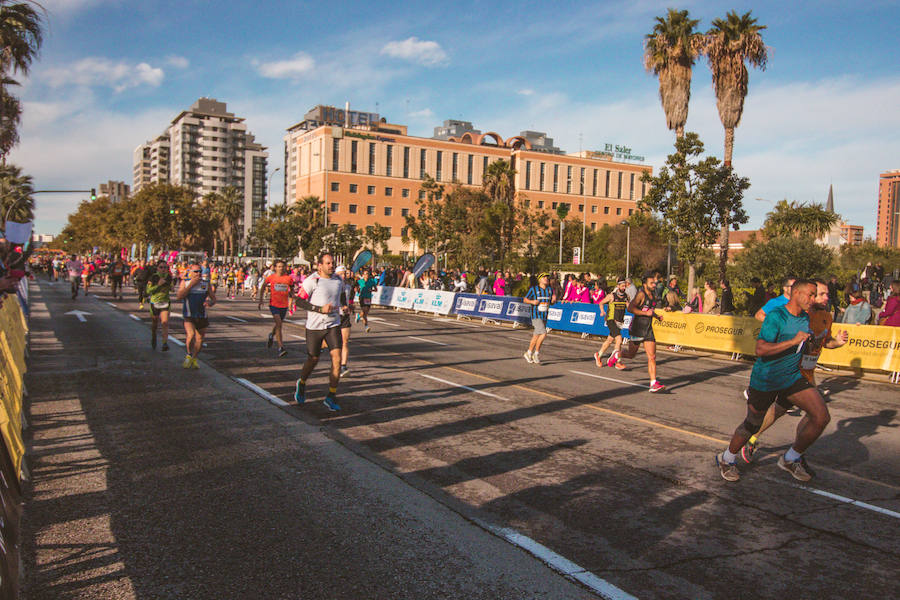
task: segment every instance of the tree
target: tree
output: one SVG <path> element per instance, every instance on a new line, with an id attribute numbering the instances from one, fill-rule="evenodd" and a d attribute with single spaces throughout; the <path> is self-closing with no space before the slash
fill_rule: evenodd
<path id="1" fill-rule="evenodd" d="M 666 116 L 667 128 L 676 132 L 676 137 L 683 137 L 689 106 L 692 68 L 702 48 L 703 36 L 695 30 L 700 20 L 690 19 L 687 10 L 678 11 L 670 8 L 666 17 L 657 17 L 653 31 L 645 36 L 644 67 L 659 77 L 659 92 L 664 112 Z"/>
<path id="2" fill-rule="evenodd" d="M 11 76 L 17 73 L 27 75 L 32 62 L 39 51 L 43 37 L 41 17 L 34 7 L 40 5 L 33 2 L 21 2 L 11 3 L 5 0 L 0 0 L 0 62 L 0 108 L 3 112 L 0 116 L 0 158 L 4 159 L 18 140 L 18 128 L 21 109 L 18 99 L 9 94 L 8 85 L 19 85 Z"/>
<path id="3" fill-rule="evenodd" d="M 215 226 L 215 236 L 217 240 L 222 242 L 225 255 L 234 256 L 234 248 L 244 211 L 244 201 L 241 192 L 233 186 L 228 186 L 220 193 L 213 192 L 207 195 L 206 199 L 212 210 Z"/>
<path id="4" fill-rule="evenodd" d="M 745 249 L 735 258 L 735 272 L 737 280 L 746 284 L 754 275 L 764 281 L 775 282 L 780 280 L 789 273 L 801 278 L 818 277 L 827 277 L 834 265 L 834 255 L 831 250 L 818 244 L 810 237 L 787 236 L 771 238 L 763 242 L 752 240 L 745 243 Z"/>
<path id="5" fill-rule="evenodd" d="M 810 237 L 817 239 L 827 234 L 838 221 L 839 217 L 836 213 L 826 210 L 822 204 L 810 203 L 798 203 L 784 199 L 775 205 L 774 209 L 768 213 L 763 226 L 763 233 L 768 238 L 773 238 L 781 236 Z"/>
<path id="6" fill-rule="evenodd" d="M 0 219 L 5 219 L 8 215 L 11 220 L 18 222 L 28 222 L 33 220 L 34 216 L 33 181 L 31 176 L 23 174 L 19 166 L 3 164 L 0 167 Z"/>
<path id="7" fill-rule="evenodd" d="M 360 235 L 354 226 L 349 224 L 344 224 L 335 228 L 330 235 L 329 249 L 334 253 L 338 261 L 348 265 L 362 246 Z"/>
<path id="8" fill-rule="evenodd" d="M 500 159 L 490 163 L 483 177 L 482 189 L 492 201 L 485 215 L 488 227 L 496 232 L 496 236 L 499 242 L 499 257 L 502 269 L 508 259 L 508 255 L 512 248 L 517 233 L 516 228 L 519 214 L 514 203 L 515 195 L 515 188 L 514 179 L 516 172 L 509 161 Z"/>
<path id="9" fill-rule="evenodd" d="M 194 192 L 189 188 L 158 183 L 143 188 L 130 198 L 130 216 L 134 224 L 134 241 L 150 243 L 169 249 L 199 249 L 204 247 L 206 238 L 203 234 L 206 221 L 205 213 L 199 203 L 195 202 Z"/>
<path id="10" fill-rule="evenodd" d="M 326 208 L 325 203 L 316 196 L 304 196 L 296 203 L 290 206 L 278 205 L 270 207 L 270 215 L 285 212 L 285 218 L 289 217 L 298 219 L 294 225 L 297 231 L 296 235 L 299 243 L 299 247 L 303 249 L 306 256 L 315 256 L 323 248 L 323 239 L 329 229 L 325 225 L 325 214 Z"/>
<path id="11" fill-rule="evenodd" d="M 388 249 L 387 242 L 391 236 L 389 228 L 376 222 L 372 225 L 367 225 L 363 233 L 362 238 L 365 245 L 375 253 L 386 254 Z"/>
<path id="12" fill-rule="evenodd" d="M 655 177 L 645 173 L 642 179 L 649 184 L 649 192 L 639 203 L 640 209 L 652 211 L 660 216 L 663 230 L 669 239 L 677 239 L 679 257 L 689 264 L 688 287 L 694 287 L 696 261 L 702 250 L 715 242 L 723 223 L 727 222 L 736 226 L 747 221 L 748 217 L 742 207 L 742 194 L 749 186 L 749 179 L 736 176 L 730 167 L 724 165 L 714 157 L 700 158 L 704 147 L 696 133 L 690 132 L 675 141 L 675 153 L 668 156 L 666 163 Z"/>

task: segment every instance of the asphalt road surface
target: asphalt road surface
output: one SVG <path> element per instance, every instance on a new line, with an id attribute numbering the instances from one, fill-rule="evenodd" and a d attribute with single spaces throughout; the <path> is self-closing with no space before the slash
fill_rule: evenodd
<path id="1" fill-rule="evenodd" d="M 31 396 L 33 497 L 29 506 L 28 591 L 59 590 L 58 597 L 549 598 L 611 597 L 616 598 L 880 598 L 900 596 L 896 565 L 900 563 L 900 395 L 897 386 L 819 374 L 820 385 L 828 389 L 832 423 L 806 456 L 818 477 L 802 486 L 774 464 L 792 440 L 798 417 L 786 416 L 762 436 L 762 447 L 737 484 L 721 480 L 714 459 L 746 412 L 742 392 L 749 380 L 749 364 L 680 353 L 661 353 L 658 378 L 669 387 L 664 394 L 651 394 L 642 353 L 623 371 L 596 367 L 591 356 L 600 342 L 554 335 L 545 343 L 540 367 L 522 359 L 530 334 L 525 330 L 373 308 L 372 332 L 353 326 L 349 375 L 341 381 L 338 413 L 329 412 L 320 401 L 327 388 L 327 354 L 310 380 L 306 405 L 279 408 L 231 381 L 241 377 L 281 401 L 289 401 L 304 353 L 302 311 L 284 326 L 288 356 L 281 359 L 264 343 L 272 318 L 248 299 L 226 300 L 211 309 L 211 325 L 199 372 L 180 369 L 183 350 L 174 344 L 168 356 L 150 350 L 148 313 L 139 311 L 130 288 L 123 303 L 98 288 L 99 296 L 69 300 L 66 283 L 33 285 Z M 174 338 L 185 339 L 179 318 L 172 318 Z M 89 312 L 85 323 L 66 313 L 77 308 Z"/>

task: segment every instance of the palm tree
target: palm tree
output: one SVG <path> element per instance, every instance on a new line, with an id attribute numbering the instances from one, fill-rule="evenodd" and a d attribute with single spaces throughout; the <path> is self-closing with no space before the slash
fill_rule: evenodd
<path id="1" fill-rule="evenodd" d="M 6 0 L 0 0 L 0 77 L 0 138 L 0 157 L 4 158 L 9 152 L 18 140 L 17 131 L 21 109 L 17 99 L 8 94 L 7 87 L 18 83 L 10 77 L 15 73 L 27 74 L 33 60 L 39 51 L 42 41 L 42 19 L 34 7 L 39 5 L 33 2 L 21 2 L 11 3 Z"/>
<path id="2" fill-rule="evenodd" d="M 768 213 L 763 228 L 764 233 L 768 238 L 794 236 L 820 238 L 827 234 L 839 220 L 839 216 L 834 212 L 826 210 L 823 205 L 814 203 L 808 204 L 785 200 L 778 202 L 772 211 Z"/>
<path id="3" fill-rule="evenodd" d="M 748 89 L 748 71 L 745 62 L 764 71 L 767 60 L 767 50 L 760 33 L 766 26 L 758 25 L 750 10 L 742 16 L 731 10 L 724 19 L 713 20 L 711 29 L 707 32 L 704 48 L 711 69 L 719 116 L 725 131 L 724 164 L 730 167 L 732 163 L 734 131 L 740 122 Z M 720 277 L 724 278 L 727 261 L 729 240 L 729 224 L 726 219 L 722 228 L 720 258 Z"/>
<path id="4" fill-rule="evenodd" d="M 17 222 L 27 222 L 33 220 L 34 214 L 33 184 L 31 176 L 22 174 L 21 168 L 14 165 L 2 164 L 0 168 L 0 219 L 5 219 L 8 215 L 10 219 Z"/>
<path id="5" fill-rule="evenodd" d="M 244 202 L 243 197 L 239 190 L 233 186 L 228 186 L 217 196 L 216 211 L 221 223 L 218 234 L 223 243 L 227 256 L 234 256 L 234 246 L 237 230 L 241 223 L 244 212 Z"/>
<path id="6" fill-rule="evenodd" d="M 703 43 L 703 36 L 695 30 L 700 20 L 690 19 L 688 10 L 669 9 L 666 18 L 657 17 L 653 31 L 645 36 L 644 66 L 646 70 L 651 71 L 659 77 L 659 92 L 668 128 L 675 131 L 677 137 L 682 137 L 688 114 L 692 68 L 701 51 Z"/>
<path id="7" fill-rule="evenodd" d="M 500 159 L 491 163 L 483 177 L 483 191 L 491 198 L 492 202 L 489 212 L 494 218 L 497 228 L 496 232 L 499 237 L 501 269 L 505 266 L 507 252 L 511 248 L 515 234 L 516 218 L 516 212 L 514 204 L 515 196 L 515 188 L 514 179 L 516 172 L 509 161 Z"/>

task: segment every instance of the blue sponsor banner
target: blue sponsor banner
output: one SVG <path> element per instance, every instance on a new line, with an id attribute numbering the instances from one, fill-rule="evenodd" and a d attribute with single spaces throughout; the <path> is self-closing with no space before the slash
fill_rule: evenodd
<path id="1" fill-rule="evenodd" d="M 501 296 L 468 294 L 456 294 L 452 312 L 456 314 L 473 317 L 517 322 L 530 325 L 530 307 L 522 302 L 522 298 Z"/>

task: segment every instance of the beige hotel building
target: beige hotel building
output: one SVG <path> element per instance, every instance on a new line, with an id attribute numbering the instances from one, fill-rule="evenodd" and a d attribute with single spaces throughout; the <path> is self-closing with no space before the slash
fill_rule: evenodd
<path id="1" fill-rule="evenodd" d="M 610 147 L 607 152 L 582 151 L 576 154 L 564 154 L 541 132 L 526 131 L 505 140 L 495 132 L 480 132 L 464 121 L 445 121 L 432 138 L 409 136 L 405 125 L 388 124 L 374 114 L 317 106 L 308 113 L 303 121 L 289 128 L 285 139 L 285 198 L 295 202 L 306 196 L 317 196 L 326 202 L 328 223 L 350 224 L 360 229 L 376 223 L 390 228 L 389 251 L 402 255 L 419 253 L 414 242 L 402 243 L 406 216 L 417 210 L 416 199 L 425 196 L 419 185 L 426 174 L 448 187 L 455 182 L 465 186 L 481 187 L 483 175 L 490 163 L 499 159 L 510 161 L 516 171 L 515 190 L 519 196 L 527 198 L 532 210 L 554 213 L 559 203 L 568 203 L 571 216 L 583 218 L 588 228 L 595 230 L 606 224 L 617 224 L 636 210 L 636 204 L 647 191 L 640 177 L 651 167 L 626 161 L 631 157 L 627 148 Z"/>

